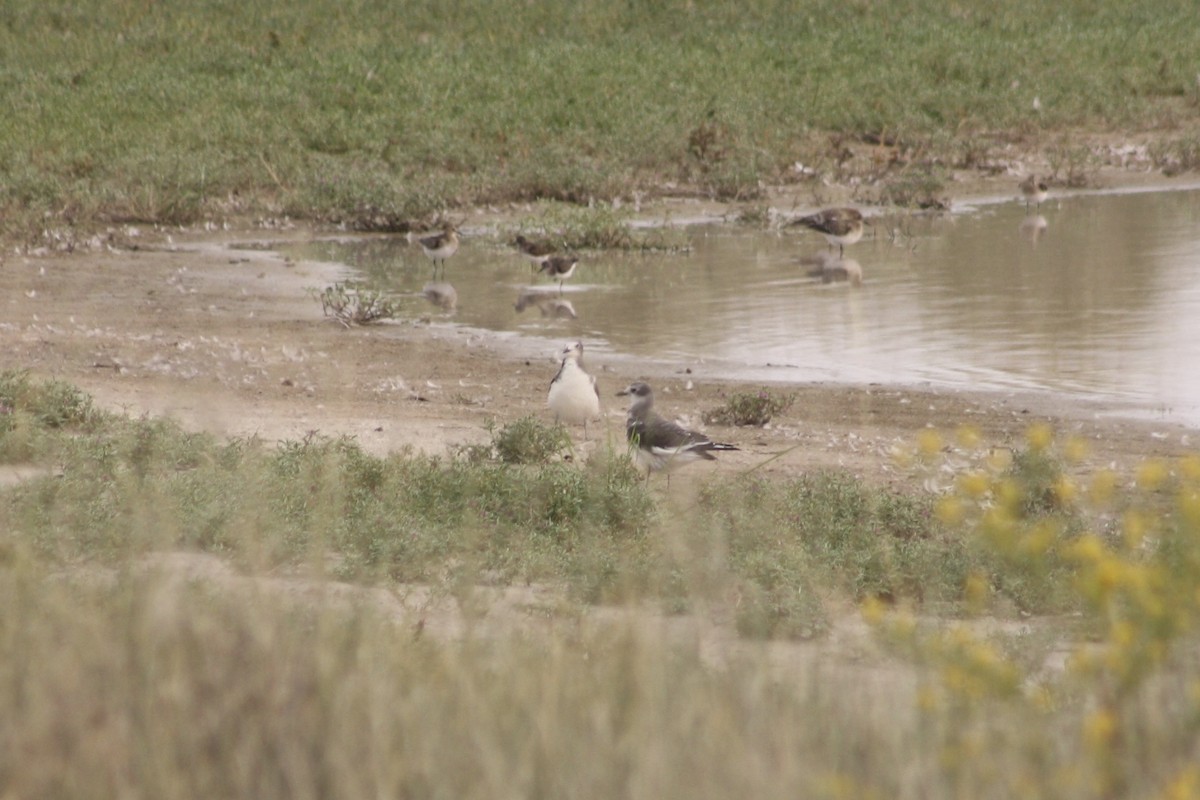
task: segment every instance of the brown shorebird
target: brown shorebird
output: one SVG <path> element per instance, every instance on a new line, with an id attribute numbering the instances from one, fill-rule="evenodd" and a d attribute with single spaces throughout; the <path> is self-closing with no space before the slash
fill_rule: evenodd
<path id="1" fill-rule="evenodd" d="M 1024 198 L 1027 214 L 1029 213 L 1029 206 L 1032 201 L 1035 205 L 1035 209 L 1040 209 L 1040 203 L 1045 201 L 1048 196 L 1048 186 L 1044 180 L 1039 181 L 1035 175 L 1031 175 L 1019 184 L 1019 188 Z"/>
<path id="2" fill-rule="evenodd" d="M 522 254 L 531 261 L 534 266 L 541 267 L 546 260 L 557 252 L 556 248 L 548 241 L 540 240 L 531 240 L 522 235 L 516 235 L 515 244 Z"/>
<path id="3" fill-rule="evenodd" d="M 800 225 L 822 233 L 830 245 L 837 245 L 839 249 L 839 256 L 844 255 L 844 246 L 858 242 L 864 234 L 864 218 L 858 210 L 851 208 L 825 209 L 819 213 L 799 218 L 790 224 Z"/>
<path id="4" fill-rule="evenodd" d="M 433 263 L 433 278 L 436 279 L 439 263 L 442 270 L 442 275 L 444 280 L 445 260 L 456 253 L 459 245 L 459 239 L 456 228 L 452 223 L 447 222 L 442 226 L 442 232 L 421 237 L 417 240 L 426 255 Z"/>
<path id="5" fill-rule="evenodd" d="M 579 259 L 575 256 L 562 256 L 556 255 L 547 257 L 539 269 L 539 273 L 545 272 L 552 278 L 558 278 L 561 296 L 563 290 L 563 282 L 572 277 Z"/>

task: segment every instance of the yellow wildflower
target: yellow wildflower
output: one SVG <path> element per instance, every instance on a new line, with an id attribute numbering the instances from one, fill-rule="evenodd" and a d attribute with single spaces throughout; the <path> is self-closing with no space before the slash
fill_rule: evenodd
<path id="1" fill-rule="evenodd" d="M 939 499 L 935 507 L 935 513 L 938 520 L 944 525 L 951 527 L 959 525 L 965 517 L 965 511 L 963 502 L 959 498 L 953 497 L 945 497 Z"/>
<path id="2" fill-rule="evenodd" d="M 981 441 L 981 436 L 977 428 L 971 425 L 963 424 L 958 427 L 956 431 L 956 438 L 961 447 L 972 449 L 978 447 Z"/>
<path id="3" fill-rule="evenodd" d="M 978 498 L 984 495 L 989 489 L 989 481 L 986 474 L 979 472 L 969 472 L 958 477 L 958 487 L 961 492 L 971 498 Z"/>
<path id="4" fill-rule="evenodd" d="M 1200 482 L 1200 456 L 1193 454 L 1179 460 L 1178 467 L 1181 476 L 1185 479 L 1192 482 Z"/>
<path id="5" fill-rule="evenodd" d="M 1200 526 L 1200 493 L 1195 490 L 1186 490 L 1180 492 L 1178 499 L 1178 505 L 1181 513 L 1187 523 L 1194 527 Z"/>
<path id="6" fill-rule="evenodd" d="M 1095 749 L 1106 748 L 1110 744 L 1117 731 L 1117 719 L 1114 713 L 1106 709 L 1101 709 L 1092 713 L 1084 720 L 1083 729 L 1084 740 Z"/>
<path id="7" fill-rule="evenodd" d="M 1177 776 L 1165 787 L 1161 795 L 1163 800 L 1195 800 L 1200 797 L 1200 767 L 1188 766 L 1181 770 Z"/>
<path id="8" fill-rule="evenodd" d="M 872 596 L 868 596 L 861 604 L 860 610 L 864 620 L 871 625 L 879 625 L 883 620 L 886 612 L 886 608 L 883 602 L 876 597 Z"/>
<path id="9" fill-rule="evenodd" d="M 1169 471 L 1164 461 L 1160 459 L 1150 459 L 1139 466 L 1136 473 L 1136 481 L 1139 487 L 1147 491 L 1154 491 L 1161 487 L 1169 475 Z"/>
<path id="10" fill-rule="evenodd" d="M 1064 445 L 1063 452 L 1064 457 L 1068 462 L 1075 463 L 1079 463 L 1088 455 L 1090 448 L 1088 442 L 1081 437 L 1077 436 L 1071 436 Z"/>
<path id="11" fill-rule="evenodd" d="M 1129 510 L 1124 514 L 1122 522 L 1124 540 L 1128 548 L 1135 549 L 1140 546 L 1147 533 L 1148 525 L 1145 515 L 1136 510 Z"/>
<path id="12" fill-rule="evenodd" d="M 943 443 L 941 435 L 937 431 L 930 429 L 925 429 L 918 435 L 917 442 L 918 450 L 921 456 L 928 458 L 933 456 L 942 449 Z"/>
<path id="13" fill-rule="evenodd" d="M 973 571 L 966 577 L 964 588 L 964 595 L 969 610 L 973 613 L 980 613 L 985 607 L 990 595 L 990 587 L 986 575 L 979 571 Z"/>
<path id="14" fill-rule="evenodd" d="M 1076 485 L 1068 476 L 1061 475 L 1056 482 L 1054 489 L 1057 496 L 1060 501 L 1065 504 L 1070 504 L 1074 502 L 1077 496 L 1078 492 Z"/>
<path id="15" fill-rule="evenodd" d="M 1045 450 L 1053 443 L 1053 431 L 1050 425 L 1042 422 L 1032 424 L 1026 431 L 1026 438 L 1029 445 L 1032 450 L 1041 452 Z"/>

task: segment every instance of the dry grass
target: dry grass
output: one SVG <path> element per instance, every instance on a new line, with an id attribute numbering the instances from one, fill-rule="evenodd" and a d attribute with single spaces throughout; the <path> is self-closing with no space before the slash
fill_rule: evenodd
<path id="1" fill-rule="evenodd" d="M 600 458 L 590 465 L 429 462 L 407 454 L 373 460 L 345 440 L 308 439 L 270 451 L 253 442 L 223 442 L 183 434 L 168 423 L 109 417 L 68 386 L 0 372 L 0 452 L 5 460 L 57 468 L 0 492 L 0 778 L 9 796 L 298 797 L 498 796 L 645 797 L 1193 797 L 1200 730 L 1200 459 L 1145 463 L 1134 476 L 1077 474 L 1079 445 L 1036 427 L 1015 459 L 1002 459 L 965 436 L 956 445 L 929 434 L 912 447 L 910 467 L 945 477 L 939 461 L 949 450 L 959 465 L 951 490 L 937 499 L 877 491 L 841 474 L 816 474 L 786 485 L 757 479 L 703 487 L 695 505 L 648 496 L 622 457 Z M 1074 611 L 1068 616 L 1012 615 L 1013 606 Z M 219 570 L 200 569 L 180 551 L 207 551 Z"/>

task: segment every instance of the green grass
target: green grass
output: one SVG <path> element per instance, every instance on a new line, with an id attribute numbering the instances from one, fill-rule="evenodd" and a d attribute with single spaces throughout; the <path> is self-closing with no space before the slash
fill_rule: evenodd
<path id="1" fill-rule="evenodd" d="M 508 464 L 546 464 L 554 458 L 564 454 L 572 448 L 570 436 L 564 425 L 546 425 L 533 416 L 526 416 L 496 429 L 494 420 L 488 421 L 488 428 L 493 440 L 487 445 L 470 445 L 460 448 L 459 454 L 470 462 L 481 463 L 492 461 Z"/>
<path id="2" fill-rule="evenodd" d="M 506 583 L 541 581 L 563 586 L 572 596 L 592 602 L 642 598 L 679 610 L 731 590 L 747 597 L 739 611 L 740 630 L 756 637 L 809 638 L 828 628 L 829 601 L 875 599 L 922 608 L 965 610 L 964 587 L 972 574 L 986 574 L 997 596 L 1032 614 L 1079 610 L 1069 585 L 1073 569 L 1062 554 L 1083 530 L 1083 519 L 1061 494 L 1062 465 L 1042 449 L 1019 452 L 1005 476 L 1017 520 L 1046 526 L 1051 538 L 1032 560 L 1024 550 L 981 547 L 937 519 L 932 497 L 871 487 L 842 472 L 818 472 L 786 481 L 741 477 L 702 488 L 697 506 L 661 519 L 655 499 L 623 453 L 603 449 L 578 464 L 565 429 L 528 417 L 491 429 L 491 443 L 464 447 L 448 460 L 402 451 L 383 458 L 365 453 L 352 439 L 317 436 L 270 446 L 254 439 L 224 441 L 184 431 L 167 419 L 131 419 L 97 411 L 88 396 L 61 382 L 39 382 L 18 371 L 0 372 L 0 462 L 33 463 L 55 469 L 0 493 L 0 525 L 50 563 L 118 562 L 153 550 L 183 548 L 223 554 L 254 570 L 332 560 L 340 577 L 362 581 L 431 582 L 452 574 L 468 583 L 486 574 Z"/>
<path id="3" fill-rule="evenodd" d="M 1192 54 L 1200 50 L 1200 29 L 1179 23 L 1195 10 L 1183 0 L 1044 4 L 1027 1 L 952 6 L 925 0 L 880 4 L 821 1 L 798 7 L 765 1 L 734 5 L 708 2 L 640 6 L 611 0 L 574 7 L 550 2 L 441 4 L 311 0 L 274 7 L 214 0 L 165 6 L 123 0 L 86 4 L 13 0 L 0 11 L 0 94 L 7 110 L 0 123 L 0 217 L 7 237 L 37 241 L 52 233 L 120 222 L 190 223 L 208 217 L 292 215 L 373 228 L 401 228 L 446 208 L 508 200 L 555 199 L 578 203 L 681 183 L 724 198 L 753 199 L 760 181 L 780 181 L 797 160 L 838 179 L 847 168 L 838 141 L 881 140 L 899 143 L 899 159 L 870 177 L 924 173 L 952 160 L 980 161 L 989 149 L 1017 139 L 1046 145 L 1046 135 L 1084 129 L 1118 132 L 1194 127 L 1199 107 Z"/>
<path id="4" fill-rule="evenodd" d="M 556 248 L 569 251 L 590 249 L 595 250 L 620 250 L 646 252 L 661 251 L 678 252 L 686 250 L 690 247 L 685 231 L 667 226 L 655 226 L 638 230 L 629 226 L 634 216 L 632 209 L 619 209 L 611 206 L 581 207 L 552 203 L 538 206 L 528 224 L 522 226 L 524 234 L 533 231 L 535 239 L 546 232 Z"/>

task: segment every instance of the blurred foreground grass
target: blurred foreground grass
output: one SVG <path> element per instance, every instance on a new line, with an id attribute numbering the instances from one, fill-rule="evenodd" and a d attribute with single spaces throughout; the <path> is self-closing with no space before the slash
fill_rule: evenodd
<path id="1" fill-rule="evenodd" d="M 716 3 L 411 2 L 305 0 L 284 5 L 210 0 L 176 3 L 9 0 L 0 9 L 0 100 L 0 234 L 19 240 L 69 242 L 76 229 L 121 222 L 188 224 L 204 219 L 293 216 L 372 228 L 402 228 L 439 210 L 470 204 L 542 198 L 581 202 L 685 185 L 719 197 L 749 198 L 767 181 L 861 180 L 867 199 L 913 203 L 936 192 L 951 167 L 987 167 L 1014 142 L 1047 152 L 1060 180 L 1075 179 L 1090 157 L 1076 134 L 1159 131 L 1153 157 L 1178 169 L 1196 168 L 1200 31 L 1191 2 L 987 3 L 892 2 Z M 880 145 L 870 158 L 853 159 L 850 145 Z"/>
<path id="2" fill-rule="evenodd" d="M 984 450 L 968 430 L 951 446 L 931 432 L 912 447 L 910 466 L 944 473 L 937 461 L 948 448 L 965 459 L 948 492 L 935 497 L 879 490 L 838 472 L 776 482 L 746 477 L 704 486 L 690 508 L 646 490 L 622 453 L 598 453 L 584 466 L 523 446 L 521 464 L 479 447 L 444 461 L 406 453 L 375 459 L 346 439 L 310 439 L 274 445 L 185 433 L 169 422 L 103 414 L 73 386 L 0 372 L 0 461 L 45 471 L 0 491 L 0 777 L 9 796 L 299 797 L 468 796 L 683 797 L 1194 797 L 1199 788 L 1200 708 L 1200 459 L 1146 463 L 1134 476 L 1079 472 L 1080 446 L 1035 427 L 1025 447 L 1005 458 Z M 531 584 L 562 599 L 528 607 L 516 628 L 497 617 L 481 587 Z M 428 590 L 459 608 L 470 623 L 457 633 L 426 620 L 430 607 L 370 602 L 368 591 L 397 595 Z M 238 568 L 237 579 L 173 570 L 159 555 L 207 552 Z M 556 440 L 528 418 L 495 432 L 497 442 Z M 721 639 L 687 623 L 715 614 Z M 877 638 L 845 644 L 861 618 Z M 262 575 L 295 575 L 287 590 Z"/>

